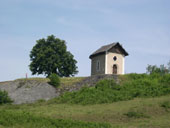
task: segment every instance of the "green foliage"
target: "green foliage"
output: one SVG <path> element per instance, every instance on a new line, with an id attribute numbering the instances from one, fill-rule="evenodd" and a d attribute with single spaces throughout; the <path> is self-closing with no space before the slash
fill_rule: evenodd
<path id="1" fill-rule="evenodd" d="M 35 46 L 33 48 L 30 54 L 31 64 L 29 65 L 33 75 L 36 74 L 44 74 L 48 76 L 50 76 L 50 74 L 54 73 L 61 77 L 66 76 L 64 77 L 73 76 L 79 71 L 77 71 L 77 67 L 76 65 L 77 61 L 75 60 L 73 55 L 68 51 L 67 50 L 66 42 L 63 40 L 58 39 L 60 38 L 55 38 L 55 36 L 51 35 L 52 36 L 48 36 L 47 39 L 42 38 L 42 39 L 37 40 L 37 42 Z"/>
<path id="2" fill-rule="evenodd" d="M 63 95 L 55 100 L 57 101 L 55 102 L 64 103 L 82 104 L 90 104 L 107 103 L 111 103 L 111 102 L 123 100 L 130 99 L 130 97 L 126 97 L 125 95 L 127 94 L 120 94 L 119 88 L 118 84 L 117 86 L 113 80 L 104 80 L 97 83 L 97 85 L 98 86 L 89 88 L 87 87 L 83 87 L 80 91 L 74 92 L 67 92 Z M 102 86 L 103 84 L 103 88 Z"/>
<path id="3" fill-rule="evenodd" d="M 130 111 L 129 112 L 124 114 L 125 115 L 130 118 L 147 118 L 149 117 L 144 114 L 140 112 Z"/>
<path id="4" fill-rule="evenodd" d="M 16 127 L 33 128 L 67 128 L 110 128 L 111 126 L 109 124 L 105 123 L 94 123 L 78 121 L 67 120 L 61 119 L 57 119 L 46 117 L 33 115 L 28 112 L 20 111 L 22 112 L 17 112 L 9 110 L 8 111 L 4 110 L 0 110 L 0 126 L 9 127 Z"/>
<path id="5" fill-rule="evenodd" d="M 49 77 L 50 81 L 49 83 L 55 87 L 58 87 L 60 84 L 60 79 L 58 75 L 53 73 L 53 75 L 52 73 Z"/>
<path id="6" fill-rule="evenodd" d="M 170 73 L 170 62 L 166 65 L 168 66 L 163 65 L 159 65 L 161 66 L 159 67 L 155 65 L 148 65 L 146 69 L 148 74 L 159 74 L 163 75 L 169 73 Z"/>
<path id="7" fill-rule="evenodd" d="M 9 97 L 7 92 L 5 91 L 1 91 L 0 89 L 0 104 L 11 103 L 12 101 Z"/>
<path id="8" fill-rule="evenodd" d="M 128 80 L 120 85 L 115 83 L 114 80 L 103 80 L 98 82 L 95 87 L 85 87 L 80 90 L 76 92 L 67 92 L 58 98 L 57 97 L 55 102 L 60 103 L 82 104 L 93 104 L 110 103 L 118 101 L 130 100 L 136 97 L 154 97 L 159 96 L 166 95 L 170 94 L 170 74 L 166 74 L 163 76 L 159 74 L 148 75 L 146 74 L 130 74 L 125 76 L 126 77 L 131 80 Z"/>

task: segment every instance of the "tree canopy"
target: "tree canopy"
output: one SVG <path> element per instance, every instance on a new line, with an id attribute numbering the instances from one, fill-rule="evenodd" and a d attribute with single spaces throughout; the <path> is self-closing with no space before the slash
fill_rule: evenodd
<path id="1" fill-rule="evenodd" d="M 47 76 L 50 76 L 53 72 L 61 77 L 66 77 L 73 76 L 78 73 L 77 67 L 76 65 L 77 61 L 75 60 L 73 55 L 68 51 L 67 50 L 66 42 L 65 41 L 55 37 L 54 35 L 49 35 L 46 40 L 43 38 L 36 41 L 36 45 L 32 48 L 30 55 L 30 58 L 31 62 L 29 66 L 31 71 L 33 75 L 38 74 L 43 74 Z"/>

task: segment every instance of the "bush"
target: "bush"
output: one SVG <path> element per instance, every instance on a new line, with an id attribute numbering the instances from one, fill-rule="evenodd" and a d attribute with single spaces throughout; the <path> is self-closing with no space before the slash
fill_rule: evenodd
<path id="1" fill-rule="evenodd" d="M 9 97 L 7 92 L 5 91 L 1 91 L 0 89 L 0 104 L 11 103 L 12 101 Z"/>
<path id="2" fill-rule="evenodd" d="M 49 77 L 50 81 L 49 83 L 55 87 L 58 87 L 60 84 L 60 79 L 58 75 L 53 73 L 53 75 L 52 73 Z"/>

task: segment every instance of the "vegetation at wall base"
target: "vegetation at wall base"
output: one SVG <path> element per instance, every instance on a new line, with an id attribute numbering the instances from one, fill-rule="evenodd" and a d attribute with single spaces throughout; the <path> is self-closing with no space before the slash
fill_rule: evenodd
<path id="1" fill-rule="evenodd" d="M 9 94 L 5 91 L 1 91 L 0 89 L 0 106 L 1 104 L 12 103 L 12 101 L 8 95 Z"/>
<path id="2" fill-rule="evenodd" d="M 52 102 L 62 103 L 81 104 L 85 105 L 90 104 L 95 104 L 110 103 L 120 101 L 124 101 L 132 99 L 138 97 L 146 98 L 149 97 L 154 97 L 166 95 L 170 94 L 170 74 L 167 74 L 163 75 L 155 73 L 150 75 L 144 74 L 128 74 L 124 76 L 126 80 L 125 80 L 119 84 L 117 84 L 112 80 L 103 80 L 98 82 L 95 87 L 85 87 L 80 90 L 76 92 L 67 92 L 58 98 L 57 98 Z"/>
<path id="3" fill-rule="evenodd" d="M 49 76 L 50 82 L 49 82 L 52 86 L 57 87 L 60 85 L 60 79 L 58 75 L 54 73 Z"/>

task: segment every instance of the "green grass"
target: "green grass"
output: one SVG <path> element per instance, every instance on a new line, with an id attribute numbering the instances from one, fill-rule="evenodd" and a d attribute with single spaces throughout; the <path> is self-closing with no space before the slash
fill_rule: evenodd
<path id="1" fill-rule="evenodd" d="M 60 78 L 61 85 L 60 88 L 65 87 L 73 86 L 74 84 L 80 82 L 84 79 L 86 78 L 84 77 L 62 77 L 64 78 Z M 43 78 L 35 77 L 33 78 L 26 78 L 28 79 L 24 78 L 17 79 L 14 81 L 24 81 L 22 80 L 27 81 L 25 80 L 29 81 L 36 80 L 34 81 L 43 82 L 50 82 L 49 78 Z"/>
<path id="2" fill-rule="evenodd" d="M 14 80 L 16 81 L 24 81 L 22 80 L 27 81 L 34 81 L 43 82 L 47 82 L 51 81 L 47 78 L 34 77 L 32 78 L 22 78 Z"/>
<path id="3" fill-rule="evenodd" d="M 124 114 L 125 115 L 130 118 L 148 118 L 150 117 L 146 115 L 141 112 L 130 111 Z"/>
<path id="4" fill-rule="evenodd" d="M 110 126 L 111 125 L 104 123 L 93 123 L 78 121 L 67 120 L 61 119 L 48 118 L 46 117 L 34 115 L 29 113 L 30 112 L 22 111 L 18 112 L 9 110 L 0 110 L 0 125 L 4 127 L 17 127 L 34 128 L 57 128 L 77 128 L 102 128 L 100 127 L 109 128 Z"/>
<path id="5" fill-rule="evenodd" d="M 170 112 L 166 111 L 161 105 L 170 99 L 170 95 L 154 98 L 136 98 L 132 100 L 126 101 L 122 101 L 113 103 L 105 104 L 87 105 L 85 106 L 81 105 L 65 104 L 61 104 L 51 103 L 43 101 L 32 104 L 14 105 L 0 105 L 0 127 L 9 127 L 18 128 L 22 127 L 23 128 L 34 127 L 38 126 L 39 127 L 47 127 L 46 124 L 52 127 L 58 126 L 51 122 L 57 122 L 58 125 L 67 126 L 70 124 L 69 126 L 76 127 L 81 127 L 85 126 L 89 127 L 93 126 L 105 128 L 109 127 L 108 123 L 114 128 L 169 128 L 170 126 L 169 119 L 170 121 Z M 131 113 L 131 115 L 127 116 L 128 113 Z"/>
<path id="6" fill-rule="evenodd" d="M 61 78 L 61 84 L 63 87 L 75 85 L 73 84 L 80 82 L 84 79 L 86 78 L 84 77 L 63 77 L 65 78 Z"/>

